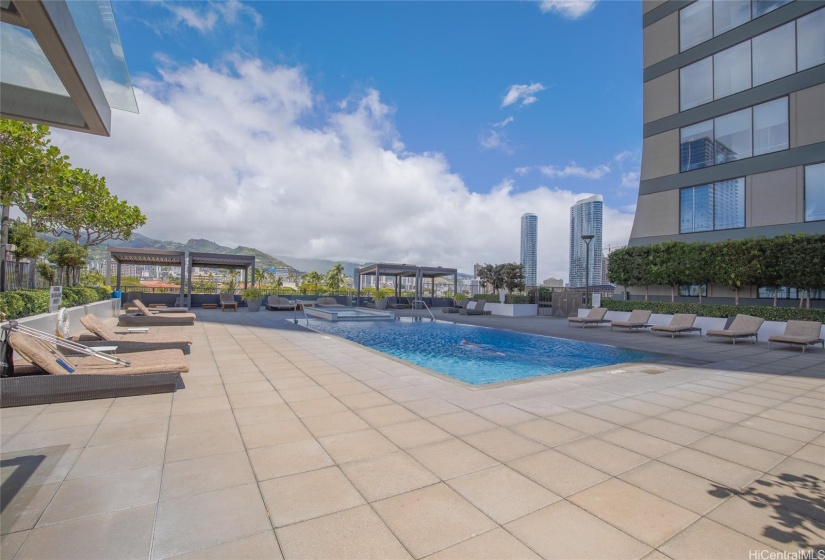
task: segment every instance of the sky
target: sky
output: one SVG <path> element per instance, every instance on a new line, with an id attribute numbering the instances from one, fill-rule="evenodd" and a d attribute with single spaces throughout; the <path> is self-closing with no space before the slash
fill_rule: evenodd
<path id="1" fill-rule="evenodd" d="M 274 255 L 359 262 L 402 262 L 472 271 L 473 263 L 518 262 L 521 214 L 531 212 L 538 216 L 538 278 L 569 278 L 569 209 L 576 201 L 596 193 L 604 195 L 604 247 L 626 245 L 637 198 L 642 138 L 641 2 L 611 0 L 482 1 L 204 2 L 115 0 L 113 6 L 140 113 L 113 110 L 111 138 L 53 130 L 54 141 L 75 165 L 105 176 L 112 193 L 139 206 L 148 219 L 140 234 L 179 242 L 202 237 L 228 246 L 249 245 Z"/>

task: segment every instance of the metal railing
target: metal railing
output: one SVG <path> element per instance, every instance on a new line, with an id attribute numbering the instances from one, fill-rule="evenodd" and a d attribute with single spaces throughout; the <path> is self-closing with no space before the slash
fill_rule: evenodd
<path id="1" fill-rule="evenodd" d="M 432 319 L 432 321 L 435 321 L 435 318 L 430 309 L 424 301 L 420 299 L 415 299 L 412 303 L 413 309 L 417 309 L 417 304 L 419 304 L 423 305 L 430 315 Z"/>

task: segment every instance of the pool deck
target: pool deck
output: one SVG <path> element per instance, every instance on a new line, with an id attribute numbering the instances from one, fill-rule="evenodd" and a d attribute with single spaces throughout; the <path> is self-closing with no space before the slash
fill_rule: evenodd
<path id="1" fill-rule="evenodd" d="M 631 364 L 486 388 L 463 386 L 344 340 L 311 332 L 284 320 L 291 312 L 248 313 L 244 307 L 236 313 L 197 309 L 196 326 L 181 328 L 194 337 L 186 388 L 170 394 L 4 409 L 0 412 L 2 499 L 0 556 L 5 560 L 56 558 L 229 558 L 469 558 L 768 558 L 768 552 L 825 548 L 825 351 L 714 341 L 690 334 L 675 339 L 643 333 L 610 332 L 609 327 L 570 328 L 562 318 L 463 317 L 434 311 L 437 318 L 665 353 L 669 357 L 657 363 Z"/>

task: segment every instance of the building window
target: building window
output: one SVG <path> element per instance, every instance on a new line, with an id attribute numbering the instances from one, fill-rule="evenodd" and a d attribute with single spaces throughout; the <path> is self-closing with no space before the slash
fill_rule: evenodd
<path id="1" fill-rule="evenodd" d="M 748 22 L 751 18 L 751 11 L 750 0 L 727 0 L 713 2 L 713 20 L 714 36 L 717 36 L 731 29 Z"/>
<path id="2" fill-rule="evenodd" d="M 751 88 L 751 49 L 750 40 L 713 55 L 714 100 Z"/>
<path id="3" fill-rule="evenodd" d="M 709 102 L 713 100 L 713 59 L 710 57 L 680 69 L 680 110 L 683 111 Z"/>
<path id="4" fill-rule="evenodd" d="M 756 18 L 772 11 L 788 3 L 793 0 L 753 0 L 753 17 Z"/>
<path id="5" fill-rule="evenodd" d="M 814 221 L 825 220 L 825 163 L 813 165 L 805 166 L 805 221 Z"/>
<path id="6" fill-rule="evenodd" d="M 709 0 L 698 0 L 680 11 L 680 50 L 684 51 L 713 37 L 713 3 Z"/>
<path id="7" fill-rule="evenodd" d="M 696 285 L 698 284 L 694 284 L 692 285 L 679 285 L 679 296 L 684 297 L 698 297 L 701 291 L 702 297 L 707 297 L 707 284 Z"/>
<path id="8" fill-rule="evenodd" d="M 702 185 L 684 188 L 680 190 L 680 233 L 685 233 L 740 228 L 745 227 L 745 183 L 744 178 L 740 178 L 707 185 Z"/>
<path id="9" fill-rule="evenodd" d="M 778 8 L 792 0 L 699 0 L 680 10 L 680 52 L 688 49 L 739 26 Z"/>
<path id="10" fill-rule="evenodd" d="M 680 129 L 680 171 L 684 172 L 787 149 L 789 145 L 788 110 L 788 97 L 783 97 L 754 107 L 745 109 Z"/>
<path id="11" fill-rule="evenodd" d="M 796 69 L 796 55 L 795 22 L 787 24 L 752 39 L 753 87 L 757 86 L 794 73 Z"/>
<path id="12" fill-rule="evenodd" d="M 758 293 L 757 297 L 761 299 L 773 299 L 775 292 L 778 299 L 798 300 L 805 295 L 805 290 L 799 290 L 795 288 L 790 288 L 783 286 L 777 288 L 772 286 L 760 286 L 758 289 Z M 816 289 L 811 290 L 810 297 L 811 300 L 821 300 L 825 299 L 825 290 Z"/>
<path id="13" fill-rule="evenodd" d="M 804 16 L 797 21 L 797 39 L 798 61 L 798 71 L 800 71 L 825 63 L 825 8 Z"/>

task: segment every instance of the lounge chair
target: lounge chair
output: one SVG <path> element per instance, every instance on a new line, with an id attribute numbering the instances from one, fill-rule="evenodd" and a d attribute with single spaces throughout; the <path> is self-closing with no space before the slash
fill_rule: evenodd
<path id="1" fill-rule="evenodd" d="M 460 310 L 466 308 L 467 303 L 472 300 L 465 299 L 463 300 L 455 300 L 455 306 L 451 307 L 442 308 L 442 313 L 460 313 Z"/>
<path id="2" fill-rule="evenodd" d="M 231 307 L 234 311 L 238 311 L 238 302 L 234 298 L 234 294 L 222 293 L 220 295 L 220 304 L 222 311 L 225 311 Z"/>
<path id="3" fill-rule="evenodd" d="M 152 313 L 137 299 L 135 303 L 139 310 L 138 312 L 122 314 L 118 317 L 118 326 L 133 327 L 168 326 L 184 326 L 193 325 L 196 315 L 192 313 L 181 312 L 171 313 Z"/>
<path id="4" fill-rule="evenodd" d="M 271 311 L 280 310 L 294 310 L 296 306 L 296 302 L 291 302 L 286 298 L 274 295 L 270 295 L 267 299 L 265 305 L 266 309 Z"/>
<path id="5" fill-rule="evenodd" d="M 486 301 L 479 301 L 477 302 L 469 302 L 464 309 L 459 310 L 459 314 L 464 315 L 482 315 L 491 314 L 491 312 L 484 309 Z M 476 304 L 471 308 L 470 305 L 474 303 Z"/>
<path id="6" fill-rule="evenodd" d="M 187 313 L 189 312 L 188 308 L 178 307 L 147 307 L 140 299 L 136 299 L 131 302 L 132 307 L 130 308 L 130 312 L 135 312 L 136 310 L 146 315 L 151 315 L 161 313 Z"/>
<path id="7" fill-rule="evenodd" d="M 339 304 L 335 298 L 331 297 L 320 297 L 315 302 L 315 307 L 346 307 L 345 305 Z"/>
<path id="8" fill-rule="evenodd" d="M 584 328 L 586 325 L 593 324 L 597 325 L 610 322 L 604 318 L 608 310 L 605 308 L 592 308 L 586 317 L 568 317 L 568 324 L 574 323 L 579 324 Z"/>
<path id="9" fill-rule="evenodd" d="M 629 329 L 629 331 L 633 331 L 633 329 L 641 329 L 651 327 L 648 323 L 653 312 L 649 310 L 633 310 L 626 321 L 611 321 L 611 332 L 614 327 L 625 328 Z"/>
<path id="10" fill-rule="evenodd" d="M 800 345 L 804 354 L 809 345 L 821 344 L 825 350 L 825 341 L 821 336 L 821 331 L 822 323 L 815 321 L 788 320 L 786 324 L 785 330 L 782 335 L 774 335 L 769 337 L 769 345 L 774 342 L 795 345 Z"/>
<path id="11" fill-rule="evenodd" d="M 693 326 L 697 316 L 696 314 L 675 314 L 671 320 L 670 325 L 655 325 L 650 328 L 650 332 L 664 332 L 670 334 L 673 339 L 677 333 L 678 334 L 685 332 L 694 332 L 698 331 L 701 337 L 702 332 L 702 328 Z"/>
<path id="12" fill-rule="evenodd" d="M 0 407 L 32 405 L 169 392 L 174 392 L 181 384 L 180 374 L 190 370 L 181 350 L 160 350 L 149 352 L 118 354 L 118 358 L 128 361 L 131 365 L 114 364 L 94 356 L 69 356 L 60 351 L 54 344 L 22 332 L 10 332 L 6 342 L 22 358 L 32 364 L 19 367 L 11 366 L 12 376 L 0 378 Z M 74 371 L 69 371 L 57 361 L 60 360 Z"/>
<path id="13" fill-rule="evenodd" d="M 166 349 L 179 349 L 185 354 L 189 354 L 192 341 L 191 336 L 182 334 L 160 333 L 126 332 L 115 332 L 104 324 L 97 316 L 91 314 L 81 317 L 80 321 L 90 333 L 81 335 L 78 339 L 81 343 L 91 346 L 100 346 L 99 342 L 111 342 L 110 346 L 117 346 L 119 352 L 133 352 Z"/>
<path id="14" fill-rule="evenodd" d="M 730 325 L 725 329 L 709 329 L 706 333 L 707 340 L 709 341 L 710 337 L 720 337 L 732 339 L 734 346 L 737 338 L 748 338 L 753 337 L 755 345 L 757 338 L 757 334 L 759 329 L 764 322 L 764 319 L 743 314 L 737 314 Z"/>

